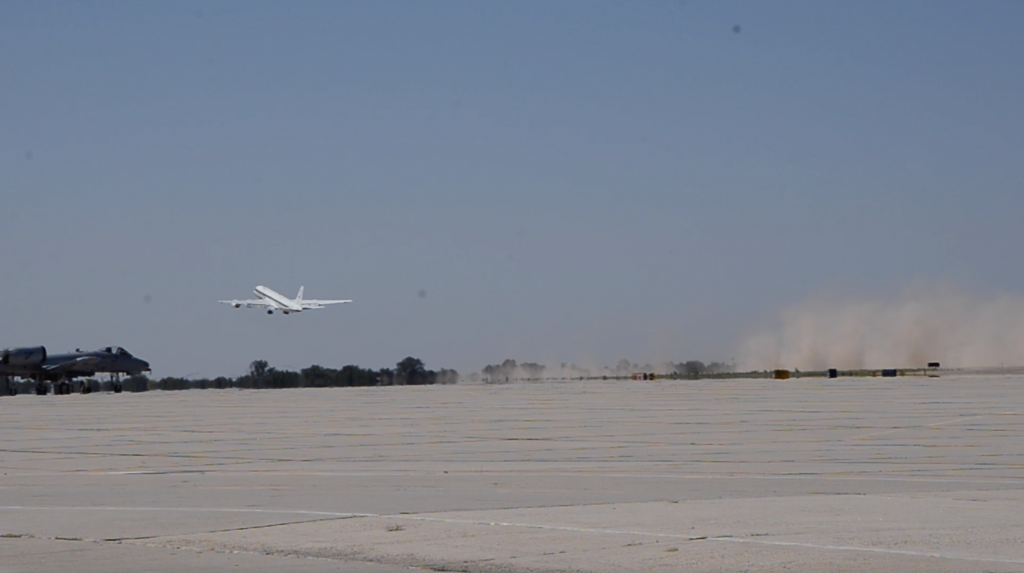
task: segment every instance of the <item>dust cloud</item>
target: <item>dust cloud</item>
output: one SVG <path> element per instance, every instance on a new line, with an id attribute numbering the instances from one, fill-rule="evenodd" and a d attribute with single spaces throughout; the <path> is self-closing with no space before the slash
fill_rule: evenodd
<path id="1" fill-rule="evenodd" d="M 929 362 L 941 362 L 943 367 L 963 368 L 1024 365 L 1024 294 L 1007 293 L 980 296 L 948 288 L 913 287 L 888 300 L 829 300 L 822 298 L 811 299 L 782 312 L 778 326 L 750 337 L 743 342 L 738 353 L 742 367 L 749 369 L 789 368 L 801 370 L 924 367 Z"/>

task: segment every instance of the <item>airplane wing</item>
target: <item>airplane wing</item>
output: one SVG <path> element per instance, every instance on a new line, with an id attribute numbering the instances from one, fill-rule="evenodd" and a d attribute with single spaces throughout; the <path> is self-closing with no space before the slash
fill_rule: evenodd
<path id="1" fill-rule="evenodd" d="M 51 372 L 72 371 L 91 368 L 100 362 L 100 358 L 96 356 L 83 356 L 74 359 L 65 361 L 50 365 L 44 366 L 44 370 Z"/>
<path id="2" fill-rule="evenodd" d="M 349 303 L 353 300 L 328 300 L 306 299 L 301 300 L 301 304 L 304 309 L 315 309 L 322 308 L 327 305 Z"/>
<path id="3" fill-rule="evenodd" d="M 248 300 L 221 300 L 217 302 L 231 305 L 239 309 L 242 305 L 248 308 L 255 307 L 267 307 L 278 308 L 277 306 L 263 299 L 252 299 Z"/>

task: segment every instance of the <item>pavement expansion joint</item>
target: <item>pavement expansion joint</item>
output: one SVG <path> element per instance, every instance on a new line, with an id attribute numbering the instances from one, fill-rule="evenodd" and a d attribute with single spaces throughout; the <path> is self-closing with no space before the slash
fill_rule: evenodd
<path id="1" fill-rule="evenodd" d="M 794 547 L 835 551 L 843 551 L 873 553 L 919 557 L 925 557 L 949 560 L 958 560 L 976 562 L 1012 564 L 1024 564 L 1024 559 L 1006 559 L 995 557 L 983 557 L 964 555 L 884 548 L 819 544 L 783 541 L 773 541 L 757 539 L 730 537 L 717 537 L 712 539 L 717 541 L 758 544 L 785 547 Z"/>
<path id="2" fill-rule="evenodd" d="M 165 537 L 178 537 L 182 535 L 207 535 L 236 532 L 248 531 L 302 524 L 307 524 L 358 518 L 364 516 L 350 515 L 345 516 L 329 517 L 324 518 L 283 522 L 268 524 L 263 524 L 243 527 L 227 528 L 175 534 L 173 536 L 163 535 L 154 535 L 131 537 L 120 537 L 103 539 L 104 542 L 131 541 L 159 539 Z"/>

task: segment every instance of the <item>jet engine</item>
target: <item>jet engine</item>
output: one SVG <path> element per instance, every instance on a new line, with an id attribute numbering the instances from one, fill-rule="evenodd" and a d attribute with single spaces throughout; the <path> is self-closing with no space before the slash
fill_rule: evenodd
<path id="1" fill-rule="evenodd" d="M 42 364 L 46 359 L 47 356 L 45 347 L 42 346 L 38 347 L 16 348 L 0 350 L 0 364 L 12 366 L 34 366 Z"/>

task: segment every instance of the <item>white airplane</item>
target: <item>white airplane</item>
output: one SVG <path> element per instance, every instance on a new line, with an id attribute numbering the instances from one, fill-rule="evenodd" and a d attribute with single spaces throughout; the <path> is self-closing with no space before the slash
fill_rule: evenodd
<path id="1" fill-rule="evenodd" d="M 248 308 L 262 307 L 267 309 L 267 314 L 273 314 L 274 310 L 279 310 L 284 314 L 296 313 L 306 310 L 324 308 L 326 305 L 348 303 L 353 300 L 325 300 L 303 299 L 304 287 L 300 287 L 296 299 L 291 299 L 267 287 L 260 285 L 255 288 L 254 293 L 260 298 L 248 300 L 221 300 L 220 303 L 229 304 L 238 309 L 244 305 Z"/>

